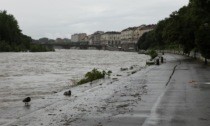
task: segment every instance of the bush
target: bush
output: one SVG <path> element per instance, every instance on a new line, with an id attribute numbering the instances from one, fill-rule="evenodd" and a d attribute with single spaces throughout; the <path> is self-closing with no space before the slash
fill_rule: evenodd
<path id="1" fill-rule="evenodd" d="M 106 75 L 110 76 L 112 72 L 113 71 L 107 71 L 109 72 L 104 71 L 100 72 L 102 71 L 98 71 L 95 67 L 91 72 L 87 72 L 85 75 L 85 78 L 82 79 L 76 84 L 80 85 L 86 83 L 91 82 L 98 79 L 105 78 L 105 74 Z"/>
<path id="2" fill-rule="evenodd" d="M 148 53 L 149 56 L 150 54 L 151 60 L 158 56 L 158 53 L 154 50 L 150 50 Z"/>

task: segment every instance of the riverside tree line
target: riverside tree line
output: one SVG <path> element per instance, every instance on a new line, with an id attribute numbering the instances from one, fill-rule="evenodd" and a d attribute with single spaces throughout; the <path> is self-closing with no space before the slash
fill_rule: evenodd
<path id="1" fill-rule="evenodd" d="M 20 29 L 17 21 L 13 15 L 9 14 L 8 15 L 6 11 L 0 11 L 0 52 L 12 52 L 29 51 L 33 52 L 46 51 L 50 51 L 53 49 L 49 49 L 41 45 L 33 45 L 31 44 L 32 40 L 32 38 L 28 36 L 23 34 Z"/>
<path id="2" fill-rule="evenodd" d="M 157 27 L 152 31 L 148 32 L 144 34 L 139 38 L 138 43 L 138 48 L 141 49 L 147 50 L 148 49 L 155 49 L 162 50 L 166 49 L 181 50 L 186 54 L 188 54 L 192 51 L 198 52 L 198 50 L 205 59 L 210 59 L 210 0 L 189 0 L 189 4 L 188 5 L 181 8 L 177 11 L 175 11 L 167 18 L 158 22 Z M 207 63 L 207 60 L 204 61 Z"/>

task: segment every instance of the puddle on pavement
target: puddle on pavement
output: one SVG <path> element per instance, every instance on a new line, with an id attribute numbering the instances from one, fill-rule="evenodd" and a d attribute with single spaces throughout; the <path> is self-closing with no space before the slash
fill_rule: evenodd
<path id="1" fill-rule="evenodd" d="M 191 86 L 191 87 L 196 88 L 200 88 L 202 90 L 210 90 L 210 82 L 200 82 L 193 80 L 192 80 L 188 82 Z"/>
<path id="2" fill-rule="evenodd" d="M 200 84 L 199 86 L 201 90 L 210 90 L 210 82 L 205 82 L 207 83 Z"/>

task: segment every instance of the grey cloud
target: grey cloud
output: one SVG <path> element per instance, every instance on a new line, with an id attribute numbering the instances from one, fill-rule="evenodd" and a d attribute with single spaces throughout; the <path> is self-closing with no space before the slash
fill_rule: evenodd
<path id="1" fill-rule="evenodd" d="M 10 13 L 14 15 L 18 21 L 23 33 L 33 37 L 34 38 L 47 37 L 51 38 L 62 37 L 70 37 L 72 34 L 80 32 L 86 32 L 89 34 L 95 31 L 100 30 L 108 31 L 109 30 L 122 30 L 125 28 L 132 26 L 137 26 L 143 24 L 157 23 L 159 20 L 163 19 L 167 16 L 173 11 L 177 10 L 184 5 L 188 5 L 188 0 L 137 0 L 0 0 L 0 8 L 6 10 Z"/>

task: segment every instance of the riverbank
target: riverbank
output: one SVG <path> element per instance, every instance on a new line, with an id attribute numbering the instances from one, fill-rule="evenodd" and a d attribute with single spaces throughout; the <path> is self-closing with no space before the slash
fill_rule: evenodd
<path id="1" fill-rule="evenodd" d="M 36 99 L 40 99 L 44 98 L 49 95 L 55 94 L 55 92 L 60 92 L 72 86 L 74 82 L 83 78 L 86 73 L 94 68 L 107 71 L 111 70 L 113 73 L 113 75 L 119 72 L 121 68 L 129 68 L 134 65 L 141 67 L 145 66 L 146 59 L 150 57 L 144 55 L 140 55 L 136 53 L 120 52 L 116 52 L 93 50 L 56 50 L 56 52 L 36 53 L 25 52 L 17 53 L 0 53 L 0 110 L 14 108 L 17 106 L 21 107 L 22 103 L 21 101 L 26 97 L 30 96 L 33 100 Z"/>
<path id="2" fill-rule="evenodd" d="M 71 89 L 72 93 L 72 97 L 65 97 L 62 92 L 57 93 L 46 97 L 42 99 L 32 100 L 29 107 L 22 105 L 12 110 L 1 110 L 1 115 L 0 124 L 4 126 L 20 126 L 24 125 L 35 126 L 67 125 L 78 126 L 82 125 L 91 126 L 125 126 L 130 125 L 135 126 L 139 125 L 148 126 L 155 126 L 160 124 L 165 126 L 172 125 L 187 125 L 191 121 L 196 124 L 207 124 L 209 123 L 207 115 L 206 115 L 209 111 L 208 107 L 210 107 L 209 102 L 204 103 L 210 96 L 206 90 L 201 90 L 200 86 L 200 82 L 208 81 L 209 68 L 204 68 L 200 65 L 186 57 L 178 55 L 168 54 L 163 56 L 166 58 L 167 62 L 158 66 L 155 65 L 147 67 L 135 72 L 134 74 L 129 74 L 127 70 L 120 77 L 119 75 L 113 78 L 97 81 L 92 84 L 87 84 L 75 87 Z M 191 116 L 190 112 L 192 112 L 193 117 L 193 121 L 188 118 Z M 203 112 L 205 108 L 207 112 Z M 178 112 L 182 110 L 185 112 Z M 193 99 L 194 96 L 197 99 Z"/>
<path id="3" fill-rule="evenodd" d="M 112 78 L 98 81 L 91 85 L 89 83 L 87 84 L 75 87 L 72 88 L 72 97 L 65 97 L 62 92 L 57 93 L 43 98 L 43 99 L 32 100 L 29 106 L 24 106 L 24 104 L 21 104 L 12 110 L 10 109 L 12 108 L 1 110 L 1 122 L 0 124 L 5 125 L 61 125 L 73 123 L 77 124 L 80 119 L 81 123 L 86 123 L 81 120 L 89 120 L 91 125 L 97 121 L 107 119 L 107 121 L 113 117 L 120 115 L 124 113 L 132 112 L 135 105 L 142 100 L 143 96 L 148 93 L 148 88 L 146 84 L 148 80 L 146 73 L 155 68 L 155 65 L 147 68 L 143 68 L 139 71 L 134 68 L 134 69 L 127 71 L 123 71 L 123 73 Z M 164 80 L 167 81 L 168 77 Z"/>

